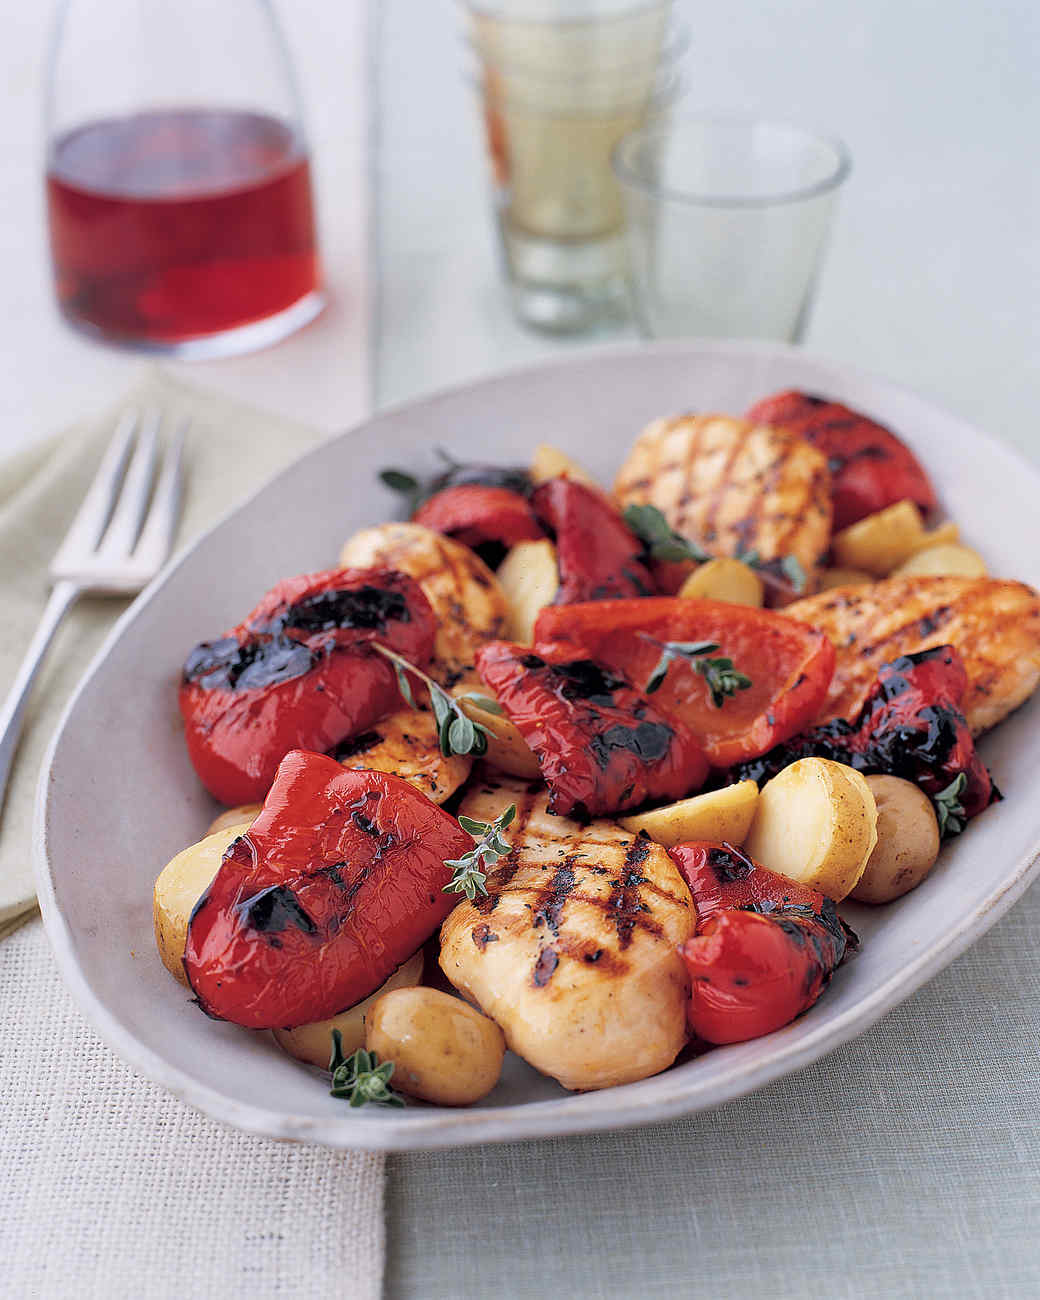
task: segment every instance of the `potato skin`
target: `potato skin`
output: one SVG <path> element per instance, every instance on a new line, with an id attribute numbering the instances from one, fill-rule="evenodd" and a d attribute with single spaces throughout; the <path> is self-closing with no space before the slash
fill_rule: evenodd
<path id="1" fill-rule="evenodd" d="M 406 989 L 417 985 L 422 978 L 424 959 L 421 949 L 399 967 L 380 988 L 360 1002 L 329 1019 L 289 1029 L 274 1029 L 272 1034 L 281 1048 L 295 1058 L 323 1069 L 328 1069 L 331 1053 L 331 1033 L 337 1028 L 341 1035 L 343 1054 L 349 1055 L 365 1045 L 366 1021 L 378 999 L 396 989 Z"/>
<path id="2" fill-rule="evenodd" d="M 946 576 L 978 578 L 987 576 L 987 568 L 981 556 L 973 549 L 957 543 L 942 543 L 928 546 L 916 552 L 895 570 L 894 576 Z"/>
<path id="3" fill-rule="evenodd" d="M 391 1085 L 399 1091 L 439 1105 L 454 1106 L 467 1105 L 487 1095 L 498 1083 L 505 1051 L 504 1035 L 497 1024 L 461 1000 L 435 989 L 418 987 L 391 991 L 379 997 L 366 1020 L 365 1046 L 383 1061 L 393 1060 L 395 1067 Z"/>
<path id="4" fill-rule="evenodd" d="M 153 892 L 153 920 L 156 942 L 161 960 L 173 977 L 185 986 L 188 982 L 182 966 L 189 920 L 195 905 L 216 874 L 225 851 L 251 824 L 252 818 L 222 828 L 183 850 L 170 861 L 157 878 Z"/>
<path id="5" fill-rule="evenodd" d="M 920 511 L 912 501 L 903 500 L 865 517 L 834 535 L 831 545 L 833 556 L 838 566 L 866 571 L 878 577 L 885 577 L 918 549 L 926 536 Z"/>
<path id="6" fill-rule="evenodd" d="M 206 836 L 212 835 L 228 827 L 251 824 L 262 808 L 262 804 L 257 803 L 232 807 L 219 814 L 210 824 L 206 832 Z"/>
<path id="7" fill-rule="evenodd" d="M 738 848 L 742 845 L 750 829 L 759 795 L 756 782 L 749 780 L 620 819 L 619 824 L 627 830 L 635 832 L 644 831 L 653 840 L 666 848 L 671 848 L 686 841 L 699 840 L 724 841 Z"/>
<path id="8" fill-rule="evenodd" d="M 752 827 L 743 847 L 749 856 L 767 868 L 817 890 L 838 902 L 855 887 L 877 842 L 877 812 L 872 792 L 861 774 L 850 767 L 821 757 L 808 757 L 791 764 L 765 784 L 761 791 Z"/>
<path id="9" fill-rule="evenodd" d="M 886 903 L 907 893 L 922 881 L 936 862 L 940 848 L 940 837 L 937 819 L 930 799 L 916 784 L 890 775 L 874 775 L 865 778 L 874 796 L 878 814 L 877 829 L 878 841 L 866 864 L 862 876 L 850 895 L 854 900 L 874 904 Z"/>
<path id="10" fill-rule="evenodd" d="M 509 774 L 529 780 L 539 779 L 541 773 L 537 758 L 524 739 L 516 726 L 504 713 L 496 714 L 483 709 L 472 699 L 463 698 L 462 709 L 471 719 L 487 728 L 487 749 L 484 760 L 487 764 Z M 459 695 L 476 688 L 470 683 L 464 683 L 458 687 L 454 693 Z M 494 698 L 490 688 L 483 687 L 481 693 Z"/>

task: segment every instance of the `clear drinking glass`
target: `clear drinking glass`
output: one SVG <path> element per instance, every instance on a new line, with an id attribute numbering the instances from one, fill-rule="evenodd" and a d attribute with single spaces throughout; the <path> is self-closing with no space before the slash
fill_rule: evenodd
<path id="1" fill-rule="evenodd" d="M 637 5 L 627 0 L 490 0 L 470 5 L 470 40 L 480 62 L 479 78 L 501 249 L 516 312 L 525 323 L 553 332 L 571 332 L 627 315 L 624 219 L 620 191 L 609 162 L 616 141 L 673 103 L 679 87 L 676 65 L 684 47 L 683 36 L 670 28 L 671 2 Z"/>
<path id="2" fill-rule="evenodd" d="M 215 357 L 271 344 L 311 320 L 323 306 L 313 212 L 309 158 L 291 63 L 269 0 L 65 0 L 58 10 L 46 92 L 47 198 L 55 286 L 61 312 L 72 325 L 100 338 L 145 350 L 184 357 Z"/>
<path id="3" fill-rule="evenodd" d="M 614 150 L 614 170 L 623 191 L 627 220 L 633 306 L 642 330 L 651 337 L 689 335 L 800 340 L 806 327 L 833 214 L 835 197 L 851 166 L 845 145 L 785 123 L 739 118 L 695 118 L 649 127 L 628 135 Z"/>

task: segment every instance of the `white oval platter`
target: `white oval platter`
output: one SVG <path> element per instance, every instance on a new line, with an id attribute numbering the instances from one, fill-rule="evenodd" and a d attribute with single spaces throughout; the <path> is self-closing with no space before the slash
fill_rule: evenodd
<path id="1" fill-rule="evenodd" d="M 1006 797 L 946 849 L 937 867 L 917 890 L 888 908 L 842 907 L 864 941 L 862 954 L 838 972 L 827 995 L 802 1019 L 767 1038 L 716 1050 L 636 1084 L 589 1094 L 569 1094 L 510 1054 L 499 1087 L 479 1106 L 457 1111 L 415 1104 L 402 1111 L 371 1107 L 356 1112 L 330 1096 L 321 1076 L 286 1057 L 267 1036 L 205 1018 L 159 963 L 152 938 L 151 895 L 155 875 L 173 854 L 198 838 L 216 809 L 190 769 L 182 744 L 175 696 L 180 665 L 188 648 L 238 621 L 264 591 L 284 576 L 330 566 L 348 534 L 393 515 L 399 503 L 375 478 L 380 467 L 433 468 L 436 445 L 460 457 L 522 463 L 536 443 L 551 440 L 609 481 L 635 434 L 654 416 L 688 410 L 742 412 L 752 400 L 787 386 L 833 396 L 879 418 L 906 437 L 932 474 L 944 505 L 997 575 L 1040 580 L 1040 473 L 1005 446 L 898 386 L 784 346 L 691 342 L 607 349 L 502 375 L 392 409 L 311 451 L 229 514 L 164 572 L 119 620 L 65 713 L 41 775 L 34 847 L 44 921 L 65 980 L 102 1037 L 131 1065 L 214 1118 L 259 1134 L 352 1148 L 411 1149 L 551 1136 L 645 1124 L 720 1104 L 810 1063 L 862 1031 L 960 954 L 1020 896 L 1038 868 L 1040 805 L 1032 785 L 1040 764 L 1040 702 L 1028 704 L 983 741 L 982 751 Z"/>

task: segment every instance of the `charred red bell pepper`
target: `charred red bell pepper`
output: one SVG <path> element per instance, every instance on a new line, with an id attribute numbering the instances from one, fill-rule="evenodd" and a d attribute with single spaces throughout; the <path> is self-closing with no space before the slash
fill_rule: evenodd
<path id="1" fill-rule="evenodd" d="M 959 654 L 952 646 L 941 646 L 898 658 L 882 667 L 859 715 L 853 723 L 839 718 L 802 732 L 758 758 L 735 766 L 728 774 L 731 780 L 755 779 L 760 785 L 798 758 L 815 755 L 832 758 L 868 774 L 887 773 L 915 782 L 935 800 L 942 831 L 952 833 L 1000 797 L 974 745 L 974 740 L 959 706 L 967 686 L 967 674 Z M 950 791 L 963 773 L 962 790 Z M 946 798 L 935 798 L 948 790 Z"/>
<path id="2" fill-rule="evenodd" d="M 643 545 L 625 523 L 616 506 L 597 488 L 560 476 L 541 484 L 532 494 L 532 506 L 536 515 L 555 538 L 560 584 L 555 603 L 559 605 L 621 597 L 644 597 L 653 594 L 656 589 L 650 572 L 643 560 Z"/>
<path id="3" fill-rule="evenodd" d="M 615 671 L 588 658 L 576 658 L 570 648 L 540 647 L 536 655 L 528 647 L 493 641 L 477 652 L 476 668 L 536 756 L 550 791 L 549 811 L 581 819 L 630 809 L 651 800 L 661 802 L 677 799 L 702 786 L 708 771 L 707 759 L 696 740 L 680 722 L 664 716 L 646 696 Z"/>
<path id="4" fill-rule="evenodd" d="M 665 715 L 682 721 L 699 739 L 714 766 L 723 766 L 762 753 L 806 724 L 821 709 L 834 668 L 835 652 L 825 634 L 778 613 L 716 601 L 663 597 L 545 608 L 535 626 L 535 649 L 544 641 L 580 647 L 643 687 L 661 655 L 661 642 L 714 642 L 753 683 L 715 707 L 705 680 L 688 663 L 674 661 L 654 700 Z"/>
<path id="5" fill-rule="evenodd" d="M 934 508 L 937 500 L 928 475 L 908 447 L 887 428 L 839 403 L 792 390 L 773 395 L 755 404 L 746 414 L 750 420 L 793 430 L 818 447 L 828 458 L 832 476 L 833 525 L 835 532 L 900 500 L 909 499 L 926 511 Z"/>
<path id="6" fill-rule="evenodd" d="M 443 862 L 468 852 L 474 844 L 455 819 L 404 780 L 391 774 L 347 769 L 325 755 L 295 751 L 283 758 L 263 809 L 248 831 L 229 847 L 216 876 L 190 917 L 184 963 L 186 974 L 202 1008 L 210 1015 L 251 1028 L 292 1027 L 328 1018 L 369 995 L 429 937 L 459 899 L 443 890 L 453 873 Z"/>
<path id="7" fill-rule="evenodd" d="M 692 979 L 688 1018 L 693 1031 L 707 1042 L 718 1044 L 746 1041 L 783 1027 L 814 1004 L 849 951 L 857 946 L 856 936 L 841 922 L 832 899 L 765 869 L 730 845 L 711 842 L 692 842 L 674 847 L 669 853 L 689 885 L 697 913 L 697 932 L 679 949 Z"/>
<path id="8" fill-rule="evenodd" d="M 219 800 L 230 805 L 260 801 L 265 796 L 281 759 L 292 748 L 328 750 L 402 704 L 391 664 L 368 648 L 377 639 L 421 667 L 429 660 L 436 630 L 436 616 L 415 580 L 394 570 L 331 570 L 285 580 L 268 593 L 245 621 L 216 641 L 199 644 L 186 658 L 179 696 L 189 756 L 203 784 Z"/>
<path id="9" fill-rule="evenodd" d="M 451 537 L 473 549 L 495 542 L 506 549 L 521 541 L 539 539 L 544 535 L 526 498 L 519 493 L 504 487 L 469 484 L 447 488 L 432 496 L 417 509 L 412 517 L 414 522 Z"/>

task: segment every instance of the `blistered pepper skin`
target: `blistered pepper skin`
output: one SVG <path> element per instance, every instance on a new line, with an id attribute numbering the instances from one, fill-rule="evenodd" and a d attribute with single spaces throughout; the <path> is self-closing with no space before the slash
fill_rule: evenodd
<path id="1" fill-rule="evenodd" d="M 368 996 L 430 936 L 459 899 L 443 890 L 453 874 L 443 863 L 472 849 L 473 840 L 454 819 L 402 778 L 374 771 L 345 769 L 326 755 L 294 751 L 283 759 L 263 809 L 247 832 L 231 845 L 214 880 L 195 908 L 189 926 L 183 966 L 200 1005 L 208 1014 L 253 1029 L 297 1026 L 328 1018 Z"/>
<path id="2" fill-rule="evenodd" d="M 827 455 L 832 478 L 833 528 L 837 532 L 864 517 L 907 498 L 927 512 L 936 506 L 936 495 L 927 474 L 909 448 L 887 428 L 839 403 L 791 390 L 763 399 L 748 410 L 747 418 L 755 422 L 789 429 L 800 434 Z"/>
<path id="3" fill-rule="evenodd" d="M 835 970 L 858 940 L 838 916 L 834 902 L 819 893 L 764 868 L 729 844 L 700 840 L 677 846 L 669 853 L 690 889 L 698 918 L 694 936 L 679 948 L 692 981 L 688 1017 L 692 1032 L 708 1043 L 721 1044 L 743 1041 L 780 1029 L 815 1004 Z"/>
<path id="4" fill-rule="evenodd" d="M 713 765 L 721 767 L 762 753 L 797 731 L 815 716 L 825 700 L 835 662 L 835 649 L 823 633 L 773 611 L 708 600 L 660 597 L 642 600 L 618 600 L 543 609 L 535 625 L 535 649 L 543 642 L 567 643 L 607 663 L 640 687 L 647 682 L 660 656 L 662 641 L 711 642 L 751 679 L 751 686 L 725 699 L 721 707 L 714 706 L 705 679 L 685 662 L 673 662 L 663 683 L 652 699 L 665 714 L 681 720 L 702 744 Z"/>
<path id="5" fill-rule="evenodd" d="M 326 570 L 286 580 L 270 591 L 246 619 L 220 639 L 197 646 L 186 661 L 179 696 L 188 754 L 202 783 L 220 802 L 230 805 L 262 801 L 283 756 L 295 747 L 325 752 L 402 705 L 392 665 L 369 648 L 376 639 L 421 667 L 430 659 L 436 628 L 435 614 L 415 580 L 393 570 Z"/>
<path id="6" fill-rule="evenodd" d="M 940 646 L 900 657 L 883 665 L 857 719 L 852 723 L 839 718 L 797 734 L 761 756 L 732 767 L 728 775 L 732 782 L 751 778 L 761 785 L 789 764 L 809 755 L 828 757 L 868 774 L 889 774 L 915 782 L 932 798 L 964 774 L 966 784 L 959 798 L 965 821 L 975 816 L 1000 797 L 977 750 L 968 724 L 959 706 L 967 686 L 967 674 L 957 650 L 951 646 Z"/>
<path id="7" fill-rule="evenodd" d="M 560 584 L 555 600 L 556 605 L 653 595 L 656 589 L 652 575 L 643 560 L 643 546 L 628 527 L 614 503 L 598 489 L 565 477 L 545 481 L 533 491 L 531 502 L 535 514 L 555 538 Z"/>
<path id="8" fill-rule="evenodd" d="M 583 818 L 619 812 L 650 802 L 670 802 L 701 787 L 709 770 L 702 748 L 681 722 L 665 717 L 648 698 L 617 673 L 589 659 L 575 658 L 568 648 L 539 647 L 537 654 L 528 647 L 493 641 L 478 651 L 476 668 L 536 756 L 551 794 L 549 809 L 555 814 Z"/>
<path id="9" fill-rule="evenodd" d="M 521 541 L 539 539 L 544 535 L 525 496 L 504 487 L 467 484 L 444 489 L 429 498 L 413 513 L 412 522 L 457 540 L 464 545 L 474 548 L 496 543 L 507 549 Z"/>

